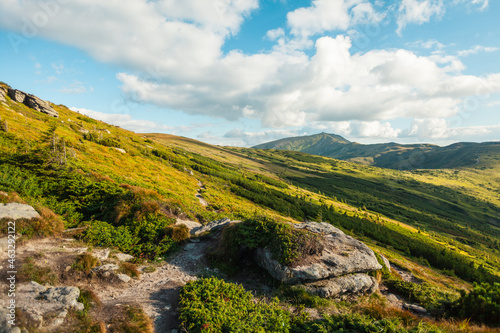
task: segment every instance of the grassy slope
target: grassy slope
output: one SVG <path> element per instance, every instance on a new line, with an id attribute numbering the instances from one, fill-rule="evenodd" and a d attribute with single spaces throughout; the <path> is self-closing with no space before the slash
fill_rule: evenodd
<path id="1" fill-rule="evenodd" d="M 235 193 L 235 177 L 245 180 L 259 192 L 276 193 L 287 199 L 298 198 L 295 204 L 311 206 L 311 214 L 316 214 L 324 207 L 331 206 L 333 222 L 342 228 L 342 216 L 357 217 L 360 223 L 378 224 L 398 234 L 425 240 L 445 250 L 460 254 L 495 274 L 499 274 L 499 251 L 491 247 L 499 241 L 498 211 L 500 204 L 497 191 L 500 181 L 492 169 L 474 169 L 404 172 L 376 168 L 298 153 L 217 147 L 189 139 L 160 134 L 140 135 L 85 117 L 62 106 L 54 106 L 61 116 L 56 120 L 9 100 L 7 106 L 0 104 L 0 117 L 9 124 L 9 133 L 0 132 L 0 154 L 6 159 L 18 154 L 34 154 L 37 148 L 48 150 L 49 143 L 41 138 L 53 125 L 57 125 L 56 134 L 60 141 L 65 140 L 67 153 L 66 168 L 73 172 L 78 172 L 94 181 L 129 184 L 157 191 L 165 201 L 178 206 L 184 215 L 204 221 L 228 216 L 237 219 L 260 213 L 292 220 L 290 210 L 281 210 L 265 202 L 254 203 L 256 198 Z M 379 246 L 390 257 L 407 258 L 407 254 L 352 228 L 344 229 L 374 246 Z M 127 153 L 84 139 L 82 128 L 103 137 L 112 139 Z M 202 194 L 210 204 L 205 209 L 194 196 L 199 187 L 197 181 L 202 181 L 207 188 Z M 159 158 L 153 153 L 160 150 L 168 152 L 172 158 Z M 312 219 L 318 216 L 303 216 Z M 9 189 L 4 185 L 0 189 Z"/>

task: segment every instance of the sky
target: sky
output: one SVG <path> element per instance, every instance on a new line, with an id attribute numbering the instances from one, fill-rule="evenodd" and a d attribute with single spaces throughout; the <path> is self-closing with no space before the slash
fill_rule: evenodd
<path id="1" fill-rule="evenodd" d="M 500 141 L 500 1 L 492 0 L 295 0 L 0 0 L 0 80 L 16 88 L 112 124 L 137 132 L 167 133 L 188 137 L 213 144 L 247 147 L 285 137 L 315 134 L 321 132 L 334 133 L 360 143 L 386 142 L 448 144 L 460 141 Z"/>

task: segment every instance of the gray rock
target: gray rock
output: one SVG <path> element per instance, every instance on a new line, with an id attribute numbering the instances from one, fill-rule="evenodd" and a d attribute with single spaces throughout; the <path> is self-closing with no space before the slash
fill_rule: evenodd
<path id="1" fill-rule="evenodd" d="M 5 97 L 7 94 L 7 88 L 3 86 L 0 86 L 0 102 L 7 102 L 6 97 Z"/>
<path id="2" fill-rule="evenodd" d="M 9 87 L 8 92 L 8 94 L 11 98 L 13 100 L 16 102 L 20 103 L 24 103 L 26 96 L 27 95 L 23 92 L 15 89 L 10 89 Z"/>
<path id="3" fill-rule="evenodd" d="M 75 287 L 53 287 L 39 293 L 38 299 L 45 300 L 49 302 L 61 304 L 64 309 L 75 307 L 77 306 L 79 295 L 80 297 L 80 292 L 79 288 Z"/>
<path id="4" fill-rule="evenodd" d="M 39 213 L 32 207 L 28 205 L 24 204 L 16 203 L 8 203 L 6 204 L 0 204 L 0 219 L 9 219 L 13 220 L 24 219 L 31 219 L 40 217 Z"/>
<path id="5" fill-rule="evenodd" d="M 108 277 L 115 271 L 119 269 L 119 268 L 117 265 L 113 264 L 106 264 L 101 266 L 93 268 L 92 271 L 104 277 Z"/>
<path id="6" fill-rule="evenodd" d="M 131 277 L 125 274 L 117 274 L 118 279 L 125 283 L 128 283 L 131 279 Z"/>
<path id="7" fill-rule="evenodd" d="M 320 255 L 311 256 L 307 265 L 299 266 L 292 268 L 281 264 L 274 258 L 268 247 L 255 250 L 255 258 L 258 264 L 265 269 L 276 279 L 286 283 L 293 284 L 308 282 L 332 278 L 352 273 L 363 273 L 381 269 L 382 267 L 378 262 L 374 252 L 361 242 L 350 236 L 346 235 L 340 230 L 327 223 L 307 222 L 293 225 L 296 229 L 305 229 L 315 233 L 323 234 L 325 240 L 324 245 L 324 249 Z"/>
<path id="8" fill-rule="evenodd" d="M 308 292 L 324 298 L 341 298 L 347 296 L 353 296 L 363 294 L 371 294 L 377 290 L 378 284 L 374 278 L 365 274 L 353 274 L 306 284 L 304 286 Z"/>
<path id="9" fill-rule="evenodd" d="M 55 327 L 61 325 L 64 321 L 68 313 L 69 308 L 79 310 L 84 309 L 84 305 L 77 301 L 81 291 L 76 287 L 51 287 L 43 286 L 35 282 L 25 284 L 20 284 L 16 291 L 16 304 L 18 308 L 26 317 L 32 326 L 39 328 L 46 326 Z"/>
<path id="10" fill-rule="evenodd" d="M 125 149 L 115 147 L 111 147 L 114 149 L 120 152 L 125 154 L 126 153 L 127 153 Z"/>
<path id="11" fill-rule="evenodd" d="M 108 259 L 110 253 L 110 249 L 105 248 L 105 249 L 98 250 L 94 250 L 93 253 L 93 254 L 96 258 L 100 260 L 104 260 Z"/>
<path id="12" fill-rule="evenodd" d="M 58 112 L 54 110 L 50 103 L 39 98 L 35 96 L 27 94 L 24 103 L 27 106 L 38 111 L 46 114 L 53 117 L 59 117 L 59 116 Z"/>
<path id="13" fill-rule="evenodd" d="M 38 111 L 46 114 L 53 117 L 59 117 L 58 112 L 54 110 L 50 103 L 39 98 L 33 95 L 27 94 L 19 90 L 13 89 L 9 89 L 8 94 L 11 98 L 13 100 L 19 103 L 22 103 L 29 107 Z"/>
<path id="14" fill-rule="evenodd" d="M 231 220 L 228 218 L 224 218 L 222 219 L 213 221 L 204 226 L 198 227 L 196 227 L 191 230 L 191 234 L 196 236 L 201 234 L 203 233 L 210 232 L 218 230 L 220 230 L 227 225 L 231 223 Z"/>
<path id="15" fill-rule="evenodd" d="M 404 303 L 403 306 L 403 308 L 419 314 L 423 315 L 427 314 L 427 310 L 424 308 L 420 306 L 413 304 Z"/>
<path id="16" fill-rule="evenodd" d="M 116 253 L 115 255 L 118 260 L 121 261 L 128 261 L 133 259 L 134 257 L 132 255 L 121 253 Z"/>
<path id="17" fill-rule="evenodd" d="M 6 317 L 10 314 L 8 309 L 1 306 L 0 307 L 0 333 L 15 333 L 20 332 L 19 328 L 12 326 L 8 323 L 8 318 Z"/>
<path id="18" fill-rule="evenodd" d="M 389 261 L 386 257 L 381 254 L 380 255 L 381 259 L 382 257 L 384 268 L 388 269 L 390 272 L 391 268 L 391 265 Z"/>

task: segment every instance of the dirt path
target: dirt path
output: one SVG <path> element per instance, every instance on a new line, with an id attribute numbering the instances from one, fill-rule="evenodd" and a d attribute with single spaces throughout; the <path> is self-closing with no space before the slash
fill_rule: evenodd
<path id="1" fill-rule="evenodd" d="M 118 306 L 122 304 L 139 303 L 144 310 L 154 321 L 157 333 L 170 332 L 178 327 L 179 323 L 177 319 L 178 294 L 181 287 L 189 281 L 196 279 L 196 275 L 206 272 L 206 265 L 204 257 L 208 244 L 207 242 L 189 242 L 177 253 L 170 258 L 164 265 L 157 267 L 156 271 L 151 273 L 143 273 L 138 281 L 134 279 L 127 283 L 121 286 L 113 284 L 96 291 L 103 304 L 107 306 L 113 305 Z"/>
<path id="2" fill-rule="evenodd" d="M 197 197 L 199 201 L 202 206 L 206 207 L 209 205 L 207 201 L 206 201 L 202 195 L 202 190 L 203 192 L 206 188 L 203 184 L 202 182 L 198 181 L 198 185 L 200 188 L 195 195 L 196 199 Z"/>

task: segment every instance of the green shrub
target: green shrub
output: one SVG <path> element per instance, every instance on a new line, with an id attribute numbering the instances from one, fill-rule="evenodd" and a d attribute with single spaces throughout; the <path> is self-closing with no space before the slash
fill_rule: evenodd
<path id="1" fill-rule="evenodd" d="M 500 325 L 500 283 L 488 284 L 483 283 L 479 284 L 474 284 L 474 288 L 469 292 L 461 291 L 461 297 L 452 304 L 452 314 L 462 318 L 469 318 L 473 321 L 480 323 L 495 325 Z"/>
<path id="2" fill-rule="evenodd" d="M 251 249 L 268 246 L 275 257 L 280 263 L 291 266 L 296 266 L 306 256 L 321 253 L 323 249 L 322 236 L 303 229 L 296 229 L 288 223 L 281 222 L 261 216 L 246 220 L 236 225 L 235 231 L 237 234 L 236 240 L 238 244 L 247 247 Z"/>
<path id="3" fill-rule="evenodd" d="M 176 242 L 180 242 L 185 240 L 189 238 L 190 234 L 189 230 L 185 225 L 181 224 L 182 225 L 178 225 L 170 226 L 165 229 L 166 235 Z"/>
<path id="4" fill-rule="evenodd" d="M 180 318 L 183 328 L 190 332 L 290 332 L 290 314 L 278 306 L 276 301 L 269 303 L 261 302 L 254 302 L 251 293 L 245 291 L 241 285 L 237 285 L 212 277 L 190 282 L 181 289 L 180 296 Z"/>

